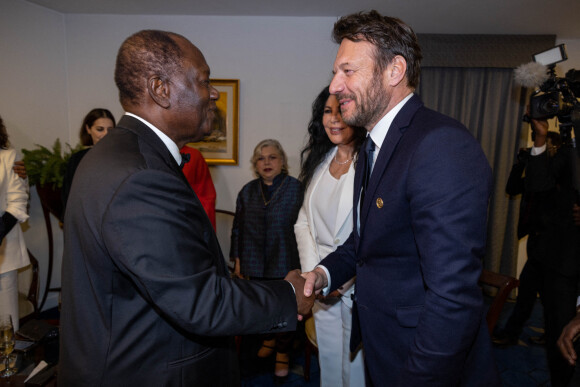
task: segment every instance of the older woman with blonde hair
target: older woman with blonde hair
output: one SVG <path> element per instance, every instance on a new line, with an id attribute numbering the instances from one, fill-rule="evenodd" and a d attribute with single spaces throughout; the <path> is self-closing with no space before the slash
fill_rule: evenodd
<path id="1" fill-rule="evenodd" d="M 255 148 L 251 161 L 256 178 L 245 185 L 239 193 L 237 199 L 235 216 L 232 228 L 230 257 L 235 260 L 235 274 L 239 277 L 260 281 L 278 279 L 283 279 L 289 271 L 300 267 L 294 227 L 303 198 L 302 184 L 296 179 L 288 175 L 288 166 L 286 154 L 278 141 L 268 139 L 260 142 Z M 289 332 L 264 337 L 264 341 L 258 353 L 258 357 L 266 358 L 276 352 L 275 378 L 284 378 L 288 375 L 289 365 L 289 352 L 295 332 Z"/>

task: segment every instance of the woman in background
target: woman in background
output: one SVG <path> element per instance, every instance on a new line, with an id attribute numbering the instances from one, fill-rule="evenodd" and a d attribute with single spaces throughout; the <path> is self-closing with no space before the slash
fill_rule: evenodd
<path id="1" fill-rule="evenodd" d="M 294 230 L 294 226 L 303 198 L 302 186 L 298 180 L 288 175 L 288 168 L 286 154 L 278 141 L 269 139 L 260 142 L 255 148 L 251 162 L 257 179 L 251 181 L 244 186 L 237 196 L 235 219 L 232 228 L 230 257 L 235 260 L 234 275 L 252 280 L 266 280 L 283 279 L 289 271 L 300 268 Z M 285 378 L 289 371 L 289 355 L 295 332 L 285 332 L 265 336 L 257 357 L 265 358 L 276 352 L 275 377 Z"/>
<path id="2" fill-rule="evenodd" d="M 308 127 L 309 139 L 308 143 L 301 153 L 301 169 L 300 179 L 306 189 L 305 198 L 295 225 L 295 229 L 302 271 L 311 271 L 319 262 L 347 239 L 353 229 L 352 211 L 355 164 L 359 148 L 366 137 L 366 130 L 362 128 L 352 128 L 342 121 L 338 100 L 325 86 L 312 105 L 312 116 Z M 365 386 L 362 352 L 359 348 L 352 362 L 349 348 L 352 314 L 352 301 L 350 297 L 354 290 L 354 278 L 326 297 L 318 297 L 314 304 L 313 311 L 319 355 L 321 386 Z"/>
<path id="3" fill-rule="evenodd" d="M 0 211 L 1 215 L 0 230 L 0 310 L 11 315 L 15 332 L 19 329 L 18 292 L 18 269 L 28 266 L 30 262 L 21 228 L 16 224 L 26 221 L 29 217 L 27 212 L 28 200 L 28 183 L 14 172 L 13 168 L 16 156 L 16 150 L 9 148 L 8 134 L 0 116 Z"/>
<path id="4" fill-rule="evenodd" d="M 114 116 L 108 109 L 97 108 L 90 111 L 85 117 L 81 126 L 79 134 L 81 140 L 81 144 L 86 148 L 71 155 L 67 167 L 64 178 L 62 190 L 62 195 L 63 209 L 66 209 L 66 205 L 75 172 L 82 159 L 91 148 L 94 145 L 101 139 L 116 125 Z"/>

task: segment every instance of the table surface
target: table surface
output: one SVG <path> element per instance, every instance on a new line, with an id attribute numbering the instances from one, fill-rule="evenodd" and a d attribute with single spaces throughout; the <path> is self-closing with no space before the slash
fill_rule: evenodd
<path id="1" fill-rule="evenodd" d="M 45 360 L 49 365 L 58 363 L 58 338 L 52 339 L 45 339 L 24 352 L 20 351 L 13 352 L 18 356 L 16 363 L 18 371 L 16 374 L 6 378 L 0 378 L 0 387 L 21 387 L 26 386 L 24 382 L 32 370 L 41 360 Z M 44 385 L 48 387 L 53 387 L 57 385 L 55 375 Z M 3 369 L 3 359 L 0 368 Z"/>

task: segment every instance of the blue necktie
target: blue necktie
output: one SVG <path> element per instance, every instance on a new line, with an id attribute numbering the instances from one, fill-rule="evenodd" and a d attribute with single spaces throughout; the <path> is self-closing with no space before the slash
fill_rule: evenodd
<path id="1" fill-rule="evenodd" d="M 361 204 L 364 200 L 365 192 L 368 186 L 368 182 L 369 182 L 373 166 L 374 156 L 375 145 L 373 141 L 369 136 L 366 143 L 365 148 L 366 157 L 365 170 L 365 174 L 363 178 L 362 187 L 361 200 Z"/>

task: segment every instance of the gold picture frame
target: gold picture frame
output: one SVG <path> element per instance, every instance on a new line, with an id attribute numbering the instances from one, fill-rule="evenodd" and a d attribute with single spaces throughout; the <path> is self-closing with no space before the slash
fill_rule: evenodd
<path id="1" fill-rule="evenodd" d="M 211 85 L 219 91 L 220 96 L 216 103 L 218 109 L 218 113 L 212 125 L 212 132 L 200 141 L 186 144 L 200 151 L 208 165 L 238 165 L 239 114 L 239 79 L 211 79 Z"/>

